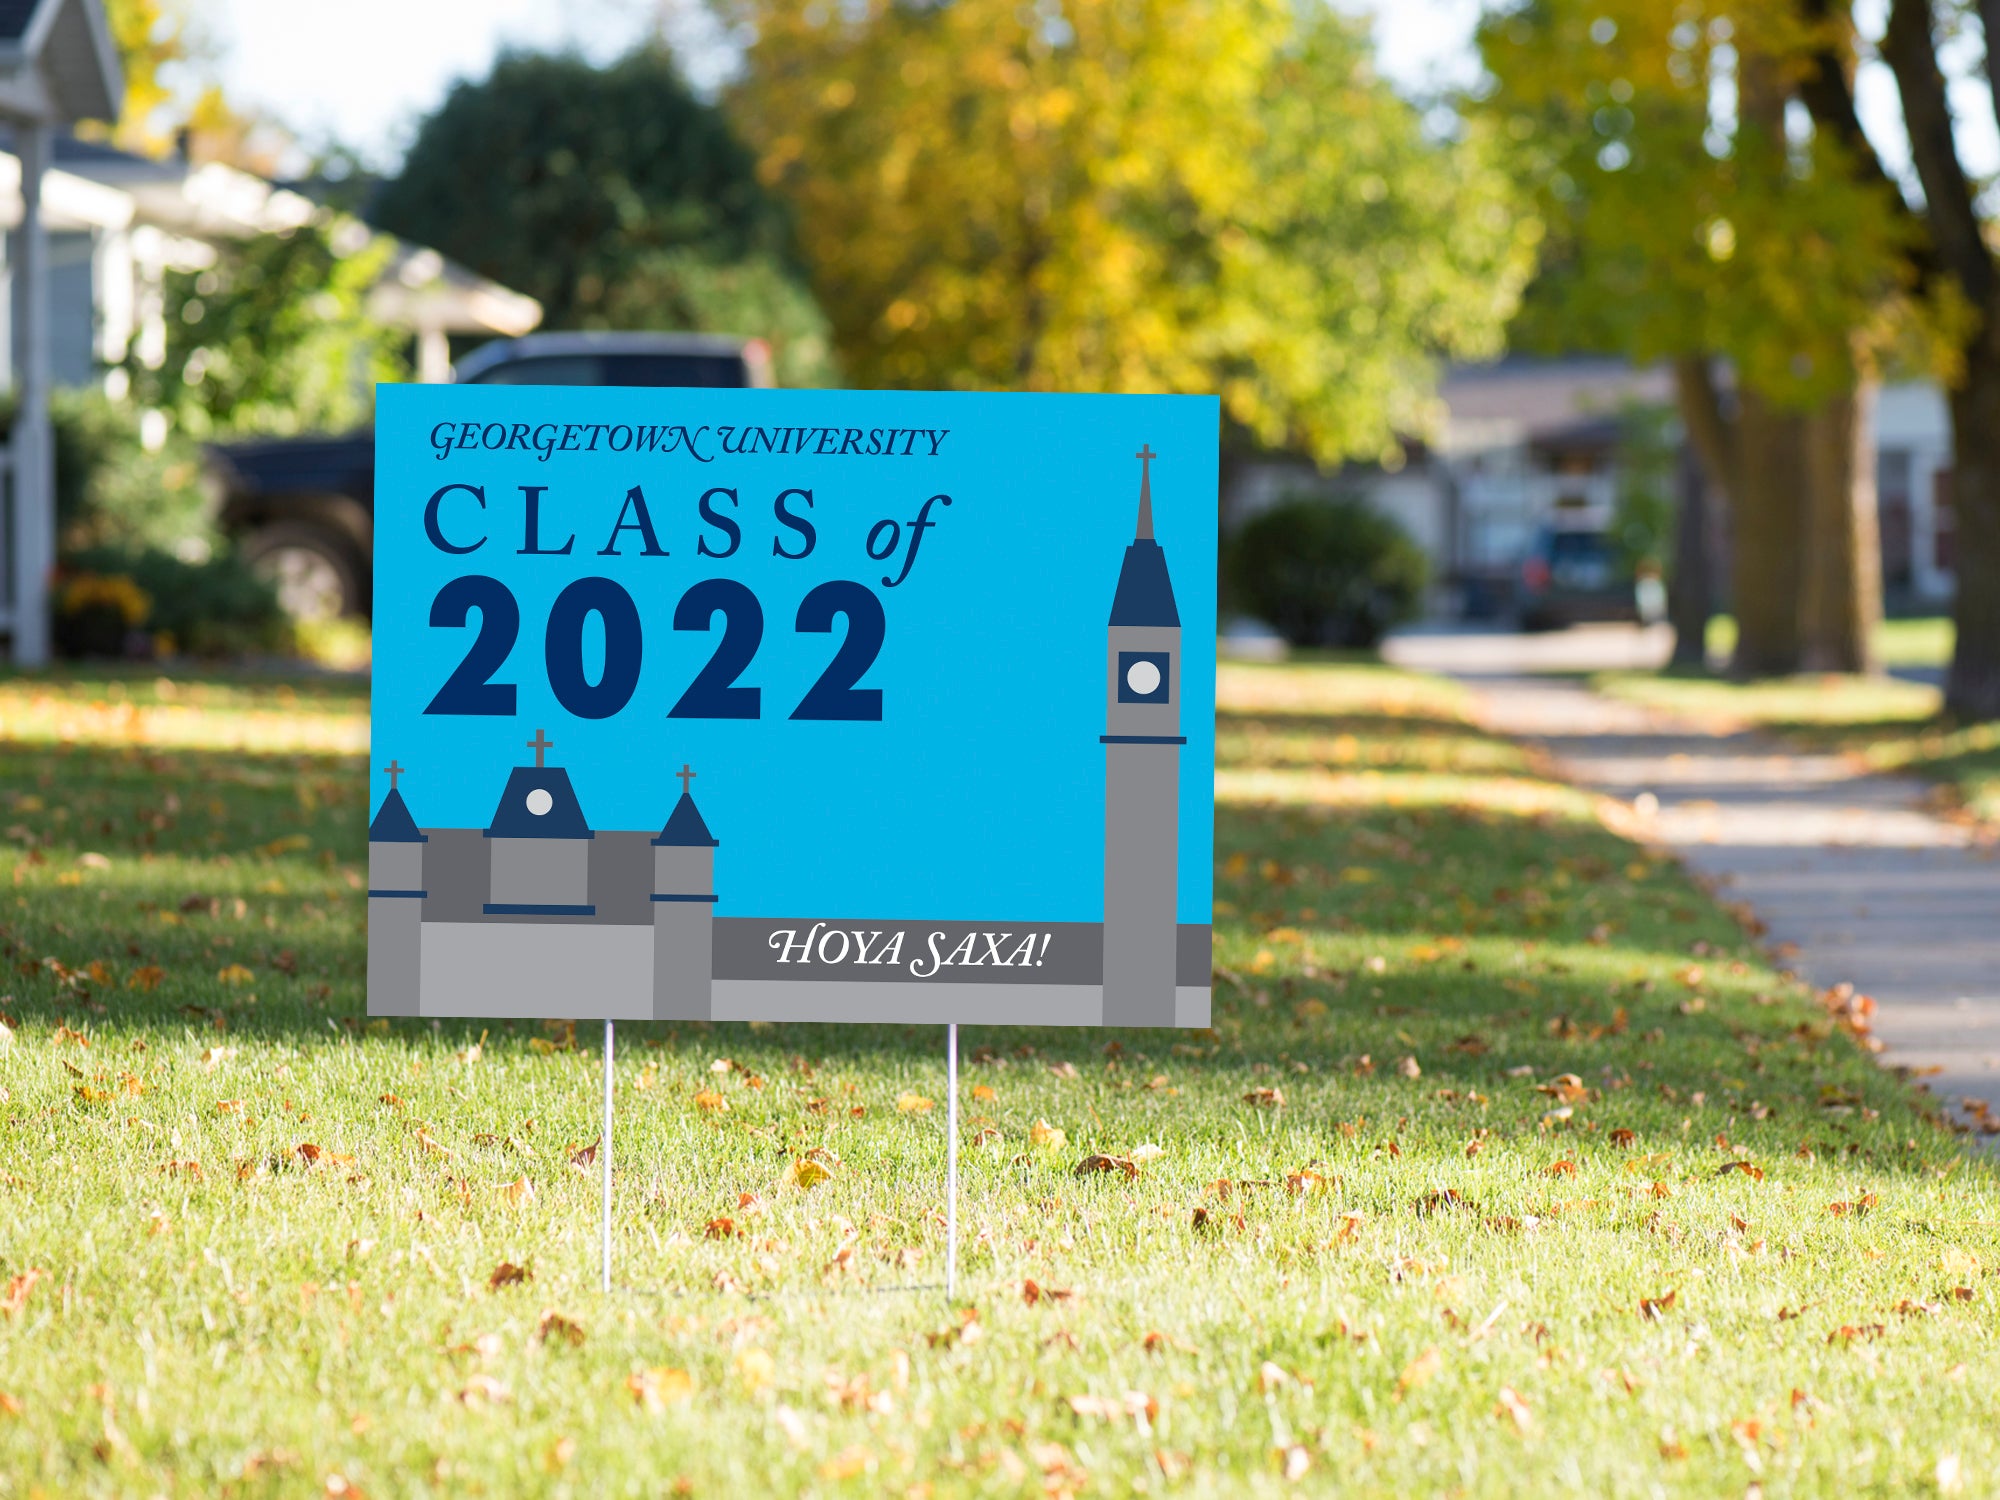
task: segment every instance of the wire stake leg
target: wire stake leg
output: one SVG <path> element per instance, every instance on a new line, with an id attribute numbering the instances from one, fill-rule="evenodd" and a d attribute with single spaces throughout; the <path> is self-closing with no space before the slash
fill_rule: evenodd
<path id="1" fill-rule="evenodd" d="M 946 1288 L 948 1302 L 955 1297 L 957 1242 L 958 1174 L 958 1126 L 959 1104 L 958 1073 L 958 1025 L 954 1023 L 947 1025 L 947 1077 L 948 1111 L 947 1178 L 947 1247 Z"/>
<path id="2" fill-rule="evenodd" d="M 605 1022 L 603 1053 L 603 1122 L 599 1149 L 602 1169 L 602 1215 L 601 1238 L 603 1290 L 608 1293 L 611 1288 L 612 1246 L 612 1159 L 614 1024 L 608 1017 Z"/>

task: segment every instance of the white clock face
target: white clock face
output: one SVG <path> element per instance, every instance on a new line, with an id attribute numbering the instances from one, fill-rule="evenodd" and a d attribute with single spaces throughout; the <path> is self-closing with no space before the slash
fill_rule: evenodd
<path id="1" fill-rule="evenodd" d="M 553 798 L 546 789 L 536 788 L 528 793 L 525 802 L 528 811 L 533 815 L 538 817 L 546 815 L 553 807 Z"/>
<path id="2" fill-rule="evenodd" d="M 1161 681 L 1161 671 L 1153 661 L 1142 659 L 1133 662 L 1126 671 L 1126 682 L 1131 692 L 1140 697 L 1149 697 L 1158 691 Z"/>

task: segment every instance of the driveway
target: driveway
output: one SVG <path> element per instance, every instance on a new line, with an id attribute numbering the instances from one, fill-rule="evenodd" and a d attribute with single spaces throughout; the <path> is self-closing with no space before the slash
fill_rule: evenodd
<path id="1" fill-rule="evenodd" d="M 1885 1062 L 1914 1069 L 1948 1102 L 1976 1099 L 2000 1112 L 2000 853 L 1966 827 L 1937 818 L 1927 808 L 1928 785 L 1910 777 L 1864 774 L 1839 756 L 1799 754 L 1762 732 L 1717 733 L 1685 719 L 1595 695 L 1577 673 L 1659 665 L 1671 643 L 1666 631 L 1607 625 L 1534 636 L 1424 630 L 1395 637 L 1383 653 L 1396 664 L 1458 678 L 1474 691 L 1488 727 L 1547 749 L 1572 781 L 1628 802 L 1654 835 L 1732 901 L 1746 902 L 1764 923 L 1781 961 L 1817 987 L 1848 983 L 1876 1000 L 1875 1032 L 1886 1045 Z"/>

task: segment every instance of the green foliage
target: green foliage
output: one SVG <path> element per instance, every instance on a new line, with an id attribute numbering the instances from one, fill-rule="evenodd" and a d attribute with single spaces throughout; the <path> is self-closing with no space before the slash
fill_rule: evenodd
<path id="1" fill-rule="evenodd" d="M 134 354 L 126 362 L 136 401 L 168 412 L 177 429 L 197 439 L 250 434 L 286 435 L 349 430 L 371 419 L 374 383 L 407 377 L 400 351 L 403 336 L 373 321 L 367 313 L 367 294 L 380 275 L 391 246 L 351 220 L 328 226 L 319 223 L 218 247 L 215 265 L 197 272 L 169 271 L 166 280 L 167 350 L 163 365 L 152 369 Z"/>
<path id="2" fill-rule="evenodd" d="M 1360 27 L 1327 8 L 1269 0 L 1089 0 L 1047 8 L 1005 0 L 827 5 L 814 0 L 734 0 L 723 9 L 755 34 L 729 108 L 761 153 L 760 172 L 796 205 L 816 284 L 847 373 L 861 386 L 1220 393 L 1226 419 L 1261 444 L 1294 446 L 1324 461 L 1384 454 L 1433 420 L 1433 361 L 1495 353 L 1540 230 L 1497 167 L 1484 125 L 1456 144 L 1428 139 L 1416 111 L 1375 77 Z"/>
<path id="3" fill-rule="evenodd" d="M 55 392 L 51 400 L 59 545 L 63 553 L 96 546 L 206 554 L 216 543 L 213 500 L 206 484 L 202 457 L 197 445 L 169 424 L 160 447 L 150 449 L 142 439 L 140 412 L 129 402 L 112 400 L 96 386 Z"/>
<path id="4" fill-rule="evenodd" d="M 1642 0 L 1538 0 L 1489 11 L 1479 42 L 1495 84 L 1475 111 L 1511 142 L 1514 164 L 1552 227 L 1545 272 L 1528 296 L 1519 338 L 1525 347 L 1615 349 L 1643 362 L 1684 353 L 1727 355 L 1746 380 L 1771 399 L 1806 408 L 1852 385 L 1856 362 L 1910 345 L 1914 311 L 1907 299 L 1908 220 L 1892 209 L 1893 188 L 1859 180 L 1843 148 L 1822 133 L 1802 137 L 1789 128 L 1786 101 L 1821 38 L 1793 5 L 1731 0 L 1691 9 Z"/>
<path id="5" fill-rule="evenodd" d="M 163 551 L 114 548 L 80 549 L 65 558 L 65 569 L 79 574 L 130 579 L 152 605 L 143 623 L 161 652 L 207 658 L 229 658 L 289 651 L 293 643 L 289 618 L 281 611 L 273 585 L 259 577 L 231 551 L 222 551 L 199 561 L 189 561 Z"/>
<path id="6" fill-rule="evenodd" d="M 1359 501 L 1303 497 L 1287 500 L 1248 521 L 1230 542 L 1226 564 L 1233 598 L 1295 645 L 1367 648 L 1376 645 L 1389 626 L 1410 615 L 1418 605 L 1428 577 L 1428 560 L 1397 523 Z"/>
<path id="7" fill-rule="evenodd" d="M 825 323 L 797 268 L 788 214 L 757 180 L 754 159 L 717 109 L 695 98 L 667 52 L 647 46 L 602 69 L 576 56 L 509 54 L 482 81 L 461 83 L 421 128 L 398 177 L 383 186 L 373 208 L 374 222 L 409 239 L 432 246 L 480 273 L 541 300 L 547 328 L 687 329 L 767 338 L 786 384 L 822 383 L 830 377 Z"/>
<path id="8" fill-rule="evenodd" d="M 1609 535 L 1623 575 L 1630 576 L 1648 568 L 1665 575 L 1673 550 L 1676 507 L 1674 484 L 1679 458 L 1676 423 L 1672 409 L 1634 403 L 1622 413 L 1620 439 L 1617 451 L 1618 481 Z"/>

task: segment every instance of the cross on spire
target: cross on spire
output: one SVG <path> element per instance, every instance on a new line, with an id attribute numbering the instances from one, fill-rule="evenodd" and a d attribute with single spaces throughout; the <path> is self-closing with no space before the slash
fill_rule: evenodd
<path id="1" fill-rule="evenodd" d="M 543 730 L 538 728 L 535 739 L 527 742 L 527 746 L 535 751 L 536 757 L 536 769 L 545 768 L 545 753 L 547 749 L 552 748 L 554 742 L 547 739 Z"/>
<path id="2" fill-rule="evenodd" d="M 389 776 L 392 791 L 396 790 L 399 776 L 406 773 L 406 768 L 401 767 L 399 763 L 392 759 L 392 763 L 381 769 Z"/>
<path id="3" fill-rule="evenodd" d="M 685 761 L 682 769 L 674 774 L 683 783 L 683 795 L 691 794 L 691 782 L 699 774 L 692 771 L 691 767 Z"/>
<path id="4" fill-rule="evenodd" d="M 1141 540 L 1151 540 L 1154 536 L 1150 490 L 1150 462 L 1159 455 L 1153 452 L 1148 442 L 1135 456 L 1142 462 L 1142 474 L 1139 513 L 1135 536 Z"/>

